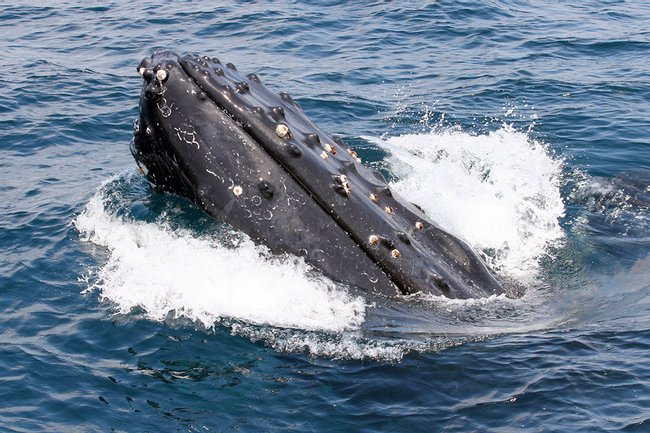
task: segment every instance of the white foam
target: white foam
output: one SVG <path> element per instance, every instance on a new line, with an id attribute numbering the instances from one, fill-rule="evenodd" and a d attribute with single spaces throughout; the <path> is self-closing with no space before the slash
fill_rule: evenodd
<path id="1" fill-rule="evenodd" d="M 102 187 L 74 222 L 85 240 L 107 248 L 110 254 L 107 263 L 100 268 L 95 283 L 88 289 L 98 289 L 102 297 L 113 302 L 120 313 L 128 313 L 135 308 L 142 308 L 149 319 L 158 320 L 181 316 L 203 324 L 207 328 L 212 328 L 217 321 L 224 318 L 236 318 L 248 323 L 338 332 L 358 328 L 363 324 L 366 306 L 362 298 L 352 296 L 329 280 L 321 276 L 298 258 L 285 256 L 272 256 L 263 248 L 246 239 L 236 245 L 226 245 L 215 239 L 197 237 L 184 230 L 172 230 L 164 224 L 132 221 L 113 215 L 107 211 Z"/>
<path id="2" fill-rule="evenodd" d="M 371 359 L 392 362 L 400 361 L 406 354 L 412 351 L 425 352 L 437 352 L 469 341 L 476 340 L 478 337 L 468 337 L 454 338 L 444 337 L 428 338 L 423 340 L 411 337 L 407 338 L 378 339 L 366 338 L 359 333 L 346 332 L 334 334 L 311 333 L 299 332 L 274 328 L 262 328 L 233 322 L 230 326 L 232 335 L 241 335 L 255 342 L 262 342 L 277 351 L 290 352 L 306 352 L 313 356 L 321 356 L 336 359 Z"/>
<path id="3" fill-rule="evenodd" d="M 430 218 L 442 227 L 465 240 L 476 250 L 485 252 L 487 261 L 501 272 L 525 282 L 534 277 L 539 267 L 538 260 L 547 250 L 548 246 L 563 239 L 564 235 L 558 220 L 564 215 L 565 209 L 560 192 L 562 161 L 552 156 L 545 145 L 508 126 L 504 126 L 498 130 L 485 135 L 471 135 L 455 127 L 423 134 L 410 134 L 384 139 L 368 138 L 390 152 L 390 170 L 399 179 L 391 184 L 403 197 L 421 206 Z"/>

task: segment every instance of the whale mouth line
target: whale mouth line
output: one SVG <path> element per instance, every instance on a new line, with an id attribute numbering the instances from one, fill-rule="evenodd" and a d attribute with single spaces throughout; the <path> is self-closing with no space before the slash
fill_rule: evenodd
<path id="1" fill-rule="evenodd" d="M 392 191 L 382 174 L 363 166 L 359 157 L 340 137 L 327 134 L 315 126 L 289 94 L 271 92 L 256 74 L 241 75 L 233 64 L 223 64 L 218 59 L 186 55 L 181 57 L 172 52 L 163 51 L 141 61 L 138 70 L 144 81 L 140 102 L 140 122 L 136 127 L 132 152 L 138 163 L 146 167 L 149 181 L 155 188 L 188 197 L 215 217 L 233 223 L 256 240 L 280 251 L 297 253 L 338 280 L 391 296 L 421 292 L 458 298 L 481 297 L 503 293 L 504 289 L 468 245 L 431 222 L 421 210 Z M 369 282 L 358 279 L 367 273 Z"/>

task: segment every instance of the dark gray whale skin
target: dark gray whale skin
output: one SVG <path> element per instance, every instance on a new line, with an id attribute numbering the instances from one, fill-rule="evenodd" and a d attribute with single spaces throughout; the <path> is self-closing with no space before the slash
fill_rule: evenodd
<path id="1" fill-rule="evenodd" d="M 159 51 L 141 61 L 137 69 L 144 79 L 140 100 L 140 117 L 135 123 L 131 152 L 155 191 L 174 193 L 191 199 L 213 217 L 226 222 L 276 253 L 290 253 L 301 257 L 333 279 L 384 296 L 420 293 L 457 298 L 475 298 L 504 293 L 504 289 L 470 247 L 428 220 L 424 213 L 392 192 L 382 175 L 367 169 L 340 138 L 324 133 L 308 119 L 298 104 L 286 93 L 276 94 L 264 86 L 255 74 L 241 75 L 231 63 L 225 65 L 215 58 L 188 56 L 180 57 L 171 51 Z"/>

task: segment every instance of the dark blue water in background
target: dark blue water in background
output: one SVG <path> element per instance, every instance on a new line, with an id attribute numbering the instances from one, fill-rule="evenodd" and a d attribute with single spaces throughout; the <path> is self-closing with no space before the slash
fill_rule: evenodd
<path id="1" fill-rule="evenodd" d="M 650 5 L 641 1 L 547 2 L 405 2 L 240 2 L 213 4 L 118 2 L 97 6 L 78 4 L 0 6 L 0 428 L 2 432 L 331 431 L 560 431 L 650 432 Z M 184 200 L 153 194 L 135 169 L 128 147 L 141 84 L 134 67 L 156 47 L 220 57 L 245 73 L 256 72 L 272 89 L 289 91 L 321 129 L 339 134 L 371 164 L 386 171 L 396 184 L 477 248 L 499 271 L 527 288 L 523 299 L 455 302 L 427 299 L 380 300 L 330 282 L 289 258 L 273 258 L 241 239 L 226 248 L 232 234 Z M 468 201 L 481 205 L 468 213 Z"/>

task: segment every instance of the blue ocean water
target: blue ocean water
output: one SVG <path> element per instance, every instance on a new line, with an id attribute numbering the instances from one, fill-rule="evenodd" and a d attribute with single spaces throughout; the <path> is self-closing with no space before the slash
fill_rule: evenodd
<path id="1" fill-rule="evenodd" d="M 0 5 L 0 246 L 0 431 L 121 432 L 278 431 L 577 432 L 650 431 L 650 6 L 643 1 L 533 2 L 524 1 L 352 2 L 117 2 L 91 6 L 81 3 Z M 141 85 L 135 66 L 156 48 L 216 56 L 247 73 L 255 71 L 270 88 L 289 91 L 319 127 L 342 136 L 369 165 L 384 171 L 398 191 L 475 248 L 498 273 L 526 290 L 522 298 L 455 301 L 419 296 L 386 301 L 330 281 L 296 258 L 274 256 L 180 198 L 154 194 L 136 170 L 128 148 Z"/>

